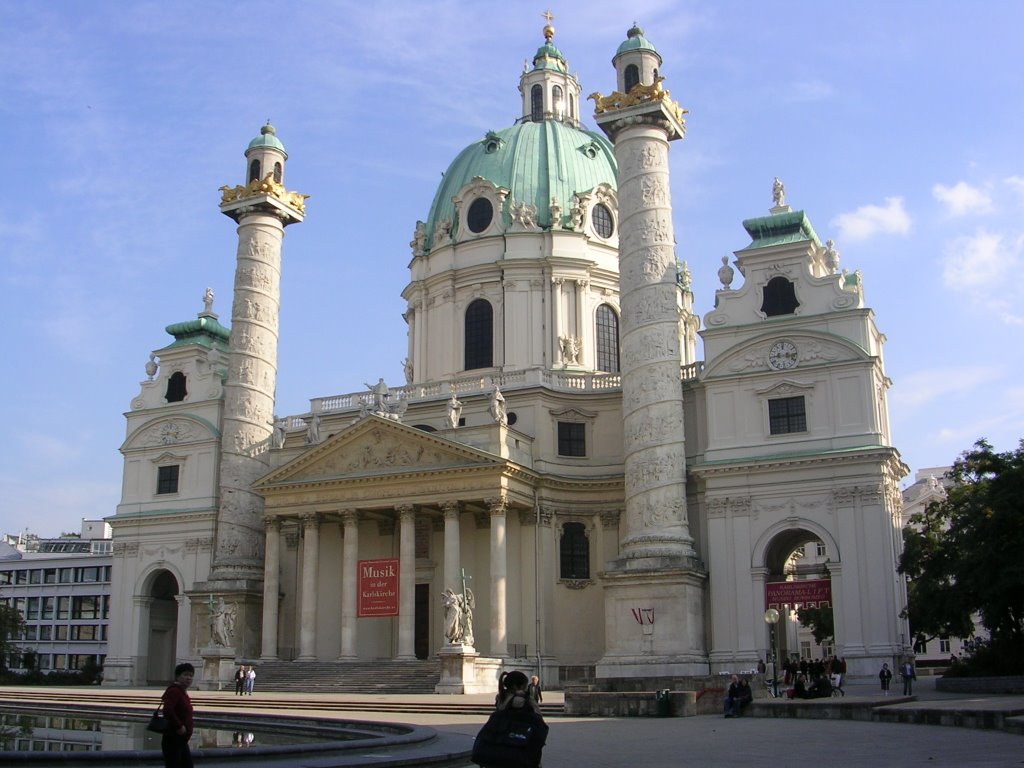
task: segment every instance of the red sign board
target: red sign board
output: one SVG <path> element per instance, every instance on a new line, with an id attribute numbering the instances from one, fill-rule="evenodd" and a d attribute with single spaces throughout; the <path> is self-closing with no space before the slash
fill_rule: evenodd
<path id="1" fill-rule="evenodd" d="M 766 583 L 766 603 L 769 608 L 781 609 L 782 605 L 809 607 L 828 607 L 832 605 L 831 584 L 830 579 L 793 580 L 792 581 L 772 582 Z"/>
<path id="2" fill-rule="evenodd" d="M 358 562 L 358 587 L 357 618 L 399 616 L 399 559 L 378 559 L 376 560 L 362 560 Z"/>

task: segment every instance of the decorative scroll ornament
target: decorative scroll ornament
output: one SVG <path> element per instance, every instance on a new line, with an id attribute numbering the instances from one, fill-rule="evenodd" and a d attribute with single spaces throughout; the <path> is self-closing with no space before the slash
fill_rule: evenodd
<path id="1" fill-rule="evenodd" d="M 310 195 L 287 191 L 282 184 L 277 183 L 273 178 L 272 170 L 262 179 L 254 179 L 246 185 L 238 185 L 231 187 L 226 185 L 219 188 L 222 193 L 221 203 L 229 203 L 261 195 L 269 195 L 273 197 L 302 214 L 305 214 L 305 201 Z"/>

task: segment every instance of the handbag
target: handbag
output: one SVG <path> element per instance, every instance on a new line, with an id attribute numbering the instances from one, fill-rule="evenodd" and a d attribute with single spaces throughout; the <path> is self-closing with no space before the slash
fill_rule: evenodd
<path id="1" fill-rule="evenodd" d="M 163 712 L 163 702 L 161 702 L 150 718 L 146 726 L 146 730 L 161 734 L 166 733 L 169 729 L 169 724 Z"/>

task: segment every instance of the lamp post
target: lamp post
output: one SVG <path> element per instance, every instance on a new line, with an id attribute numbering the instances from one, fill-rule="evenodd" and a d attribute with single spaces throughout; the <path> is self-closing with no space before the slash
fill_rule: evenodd
<path id="1" fill-rule="evenodd" d="M 764 620 L 768 624 L 770 633 L 770 653 L 772 668 L 772 691 L 774 697 L 778 697 L 776 661 L 776 627 L 779 621 L 780 615 L 779 611 L 774 608 L 768 608 L 764 614 Z"/>

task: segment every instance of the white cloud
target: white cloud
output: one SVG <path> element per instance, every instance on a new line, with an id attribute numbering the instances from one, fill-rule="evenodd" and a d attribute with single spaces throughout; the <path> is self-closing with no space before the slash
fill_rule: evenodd
<path id="1" fill-rule="evenodd" d="M 891 404 L 903 411 L 925 405 L 949 396 L 975 391 L 980 386 L 991 383 L 1002 376 L 1003 372 L 1000 368 L 991 366 L 978 366 L 976 367 L 958 367 L 920 370 L 899 378 L 895 381 L 890 398 Z"/>
<path id="2" fill-rule="evenodd" d="M 977 288 L 996 285 L 1006 272 L 1008 260 L 1012 261 L 1016 255 L 1004 246 L 1002 235 L 982 230 L 973 236 L 968 236 L 955 239 L 946 245 L 943 263 L 943 281 L 950 288 Z"/>
<path id="3" fill-rule="evenodd" d="M 961 216 L 973 213 L 978 214 L 992 212 L 992 200 L 988 193 L 965 182 L 961 181 L 950 188 L 941 184 L 935 184 L 932 189 L 932 193 L 936 200 L 945 205 L 949 213 L 954 216 Z"/>
<path id="4" fill-rule="evenodd" d="M 1012 191 L 1015 192 L 1019 199 L 1020 204 L 1024 207 L 1024 177 L 1016 176 L 1011 176 L 1004 179 L 1004 183 L 1011 188 Z"/>
<path id="5" fill-rule="evenodd" d="M 878 233 L 908 234 L 911 227 L 911 219 L 903 206 L 903 198 L 899 197 L 886 198 L 886 206 L 870 205 L 863 206 L 852 212 L 838 215 L 829 223 L 839 228 L 841 238 L 845 240 L 864 240 Z"/>

